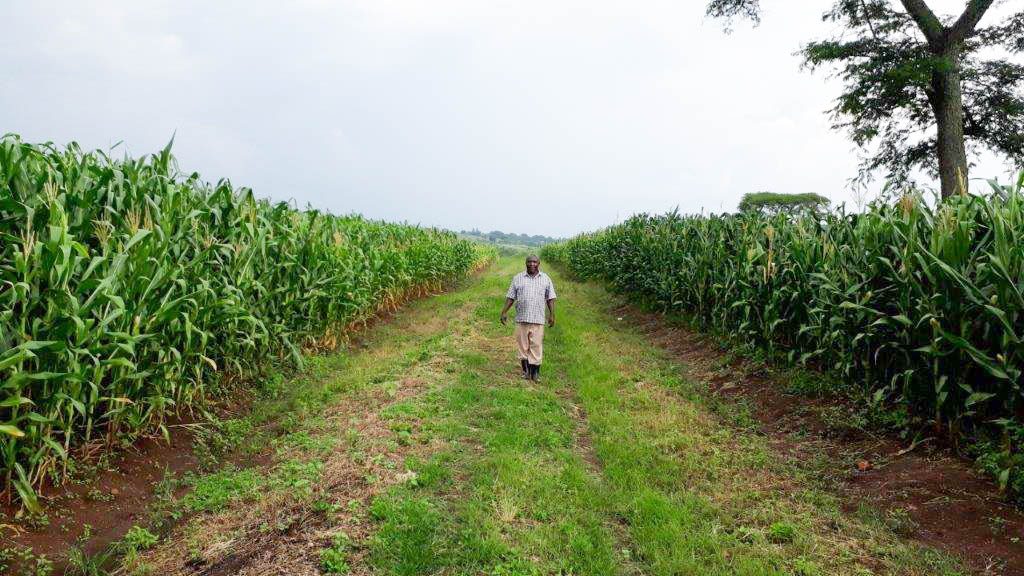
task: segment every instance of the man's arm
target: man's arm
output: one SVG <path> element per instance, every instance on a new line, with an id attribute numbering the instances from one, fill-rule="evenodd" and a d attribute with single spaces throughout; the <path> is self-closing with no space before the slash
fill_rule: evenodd
<path id="1" fill-rule="evenodd" d="M 553 283 L 548 278 L 548 285 L 545 292 L 546 294 L 546 302 L 548 313 L 548 323 L 549 327 L 555 327 L 555 303 L 556 295 Z"/>
<path id="2" fill-rule="evenodd" d="M 503 325 L 507 323 L 507 313 L 510 308 L 514 304 L 515 300 L 512 298 L 507 297 L 505 304 L 501 312 L 500 317 L 500 321 Z"/>
<path id="3" fill-rule="evenodd" d="M 507 323 L 507 312 L 514 303 L 517 296 L 516 283 L 516 277 L 514 277 L 511 282 L 506 295 L 506 301 L 500 315 L 500 321 L 503 325 Z"/>

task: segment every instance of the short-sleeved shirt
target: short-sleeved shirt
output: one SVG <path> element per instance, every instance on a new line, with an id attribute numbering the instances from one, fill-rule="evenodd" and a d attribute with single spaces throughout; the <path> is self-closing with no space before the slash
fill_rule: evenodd
<path id="1" fill-rule="evenodd" d="M 535 276 L 531 276 L 526 272 L 521 272 L 513 278 L 506 297 L 515 300 L 516 311 L 515 322 L 520 323 L 542 324 L 546 321 L 545 310 L 547 301 L 556 298 L 554 286 L 549 276 L 542 272 L 538 272 Z"/>

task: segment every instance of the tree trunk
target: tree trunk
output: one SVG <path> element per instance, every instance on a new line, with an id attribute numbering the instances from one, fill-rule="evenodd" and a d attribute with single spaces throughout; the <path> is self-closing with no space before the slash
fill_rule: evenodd
<path id="1" fill-rule="evenodd" d="M 933 92 L 931 101 L 937 124 L 937 149 L 942 199 L 961 193 L 967 193 L 968 170 L 964 134 L 964 116 L 962 98 L 960 67 L 960 47 L 944 51 L 942 55 L 945 65 L 933 72 L 932 79 Z"/>

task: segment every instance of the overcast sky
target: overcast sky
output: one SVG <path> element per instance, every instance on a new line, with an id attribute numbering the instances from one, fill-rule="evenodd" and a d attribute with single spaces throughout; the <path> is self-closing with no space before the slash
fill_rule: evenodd
<path id="1" fill-rule="evenodd" d="M 478 228 L 563 236 L 599 228 L 638 212 L 732 210 L 745 191 L 820 192 L 838 203 L 851 199 L 846 182 L 856 171 L 857 153 L 842 133 L 831 132 L 826 114 L 839 87 L 825 75 L 802 72 L 794 52 L 806 41 L 831 32 L 819 17 L 829 1 L 766 0 L 763 26 L 740 25 L 728 36 L 718 22 L 704 19 L 704 0 L 338 0 L 263 1 L 9 0 L 0 10 L 4 23 L 0 43 L 0 132 L 16 132 L 29 141 L 79 142 L 90 148 L 106 148 L 120 141 L 132 155 L 157 151 L 176 133 L 174 149 L 183 170 L 253 188 L 257 195 L 344 213 L 458 229 Z M 989 158 L 971 175 L 1002 176 L 1007 168 Z M 933 0 L 932 5 L 953 12 L 964 0 Z"/>

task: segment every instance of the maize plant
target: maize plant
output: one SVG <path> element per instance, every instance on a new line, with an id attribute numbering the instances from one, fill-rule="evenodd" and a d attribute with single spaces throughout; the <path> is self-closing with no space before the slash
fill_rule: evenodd
<path id="1" fill-rule="evenodd" d="M 304 350 L 332 345 L 345 328 L 409 297 L 437 289 L 469 272 L 483 256 L 475 245 L 446 232 L 297 209 L 255 198 L 252 192 L 223 180 L 214 185 L 178 172 L 169 147 L 150 157 L 115 160 L 100 152 L 28 144 L 11 135 L 0 138 L 0 470 L 8 497 L 16 492 L 27 506 L 34 507 L 37 486 L 61 480 L 74 449 L 155 432 L 167 433 L 166 418 L 196 405 L 228 381 L 245 382 L 273 361 L 298 363 Z"/>
<path id="2" fill-rule="evenodd" d="M 545 248 L 545 259 L 562 263 L 577 276 L 603 281 L 615 289 L 661 309 L 689 314 L 701 327 L 730 332 L 756 345 L 790 353 L 791 358 L 835 372 L 869 400 L 899 404 L 956 438 L 993 423 L 1020 428 L 1024 405 L 1021 389 L 1024 349 L 1024 173 L 1011 187 L 992 183 L 993 193 L 985 196 L 958 195 L 933 207 L 912 195 L 893 205 L 879 204 L 862 213 L 791 216 L 755 214 L 688 216 L 672 213 L 661 216 L 637 215 L 618 225 Z"/>

